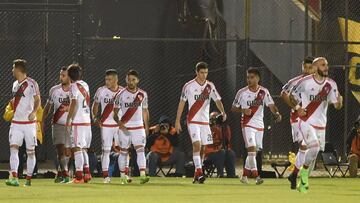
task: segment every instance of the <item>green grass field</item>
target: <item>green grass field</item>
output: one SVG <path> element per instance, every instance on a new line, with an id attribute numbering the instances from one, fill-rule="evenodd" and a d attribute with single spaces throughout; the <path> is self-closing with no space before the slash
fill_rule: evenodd
<path id="1" fill-rule="evenodd" d="M 242 185 L 238 179 L 208 179 L 204 185 L 192 184 L 191 179 L 175 178 L 152 178 L 148 184 L 140 185 L 137 178 L 129 185 L 118 185 L 119 179 L 114 177 L 111 184 L 102 184 L 102 179 L 96 178 L 91 181 L 91 183 L 79 185 L 69 184 L 65 185 L 55 184 L 52 180 L 46 179 L 33 180 L 31 187 L 10 187 L 5 185 L 4 180 L 0 187 L 0 203 L 15 202 L 24 202 L 28 203 L 33 202 L 62 202 L 66 203 L 75 202 L 95 202 L 99 203 L 118 202 L 172 202 L 235 202 L 303 202 L 360 202 L 360 179 L 340 178 L 316 178 L 310 179 L 310 191 L 306 194 L 301 194 L 296 191 L 290 191 L 288 183 L 286 179 L 265 179 L 264 185 L 256 186 L 252 180 L 251 185 Z M 25 180 L 21 180 L 22 185 Z"/>

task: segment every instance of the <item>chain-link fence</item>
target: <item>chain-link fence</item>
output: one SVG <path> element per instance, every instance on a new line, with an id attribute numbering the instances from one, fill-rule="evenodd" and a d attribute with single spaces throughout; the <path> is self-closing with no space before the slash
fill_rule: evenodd
<path id="1" fill-rule="evenodd" d="M 265 111 L 264 153 L 269 158 L 287 155 L 293 148 L 289 120 L 289 109 L 279 97 L 282 85 L 288 80 L 301 72 L 301 60 L 308 55 L 328 57 L 330 68 L 330 77 L 336 81 L 340 91 L 344 96 L 344 108 L 338 112 L 331 107 L 328 112 L 327 141 L 331 142 L 343 158 L 346 153 L 346 135 L 359 113 L 359 78 L 358 55 L 360 55 L 360 32 L 355 28 L 360 27 L 360 3 L 352 0 L 337 1 L 333 0 L 299 0 L 295 1 L 275 0 L 264 1 L 258 0 L 218 1 L 217 6 L 223 8 L 217 10 L 213 21 L 206 21 L 196 14 L 186 0 L 177 1 L 177 6 L 169 6 L 174 17 L 171 26 L 162 37 L 147 36 L 146 31 L 151 30 L 136 19 L 130 18 L 120 20 L 134 26 L 143 26 L 143 33 L 135 38 L 125 34 L 126 37 L 112 37 L 115 33 L 109 34 L 103 30 L 92 33 L 81 28 L 81 25 L 88 25 L 90 20 L 99 25 L 91 12 L 94 8 L 86 4 L 79 6 L 75 5 L 66 7 L 67 12 L 60 8 L 37 11 L 23 11 L 6 8 L 0 9 L 0 58 L 0 65 L 3 69 L 1 76 L 1 106 L 5 106 L 6 102 L 11 98 L 10 91 L 12 81 L 10 68 L 12 59 L 21 57 L 28 60 L 31 68 L 30 75 L 38 81 L 44 101 L 50 87 L 57 82 L 58 67 L 78 60 L 85 69 L 84 78 L 90 85 L 92 95 L 104 82 L 104 70 L 112 67 L 119 71 L 121 85 L 125 86 L 124 73 L 131 68 L 138 70 L 141 78 L 140 87 L 148 92 L 151 123 L 155 124 L 159 117 L 165 114 L 174 120 L 182 86 L 188 81 L 195 77 L 194 66 L 200 59 L 210 63 L 209 80 L 214 82 L 223 99 L 224 104 L 229 116 L 229 121 L 233 134 L 232 140 L 235 152 L 240 156 L 245 149 L 241 133 L 239 116 L 230 113 L 231 105 L 237 90 L 246 85 L 246 71 L 248 67 L 258 67 L 262 75 L 261 84 L 269 89 L 284 118 L 283 122 L 275 125 L 269 110 Z M 1 150 L 0 159 L 4 160 L 8 159 L 7 140 L 7 130 L 3 130 L 0 140 Z M 46 159 L 54 156 L 54 152 L 50 136 L 46 135 L 42 153 Z M 180 137 L 180 144 L 190 157 L 191 147 L 189 135 L 185 131 Z M 101 145 L 99 130 L 94 126 L 92 146 L 99 152 Z M 8 125 L 1 120 L 0 125 L 4 129 L 8 129 Z M 80 24 L 79 15 L 84 18 Z M 169 34 L 174 27 L 173 35 Z M 117 26 L 115 21 L 112 26 Z M 183 38 L 167 37 L 174 36 Z"/>

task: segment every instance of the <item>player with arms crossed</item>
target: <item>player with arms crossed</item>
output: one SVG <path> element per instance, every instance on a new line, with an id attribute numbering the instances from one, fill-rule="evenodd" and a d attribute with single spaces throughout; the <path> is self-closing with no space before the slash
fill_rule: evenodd
<path id="1" fill-rule="evenodd" d="M 26 181 L 24 186 L 31 186 L 31 179 L 36 162 L 35 151 L 37 144 L 36 132 L 37 134 L 36 123 L 36 113 L 41 104 L 40 94 L 38 85 L 36 81 L 27 76 L 27 62 L 21 59 L 13 60 L 13 67 L 12 71 L 16 81 L 13 83 L 12 92 L 14 96 L 11 101 L 14 111 L 14 115 L 11 124 L 9 133 L 10 155 L 10 161 L 11 177 L 6 181 L 6 185 L 11 186 L 19 186 L 18 176 L 17 172 L 19 164 L 19 155 L 18 157 L 19 147 L 23 144 L 23 140 L 25 140 L 27 157 L 27 172 Z"/>
<path id="2" fill-rule="evenodd" d="M 92 105 L 92 116 L 93 120 L 101 129 L 102 150 L 101 163 L 102 164 L 103 180 L 104 183 L 109 183 L 110 179 L 108 171 L 110 160 L 110 152 L 114 140 L 115 146 L 118 146 L 118 130 L 119 132 L 118 125 L 115 121 L 113 114 L 115 95 L 120 92 L 124 88 L 118 85 L 118 72 L 114 69 L 108 69 L 105 73 L 105 86 L 98 88 L 95 94 L 94 101 Z M 99 106 L 101 106 L 101 114 L 102 115 L 98 116 L 99 110 Z"/>
<path id="3" fill-rule="evenodd" d="M 59 163 L 58 173 L 55 179 L 55 183 L 66 183 L 70 182 L 68 171 L 68 164 L 71 153 L 71 149 L 70 138 L 66 134 L 66 122 L 70 101 L 69 94 L 70 84 L 70 80 L 67 74 L 67 67 L 62 67 L 60 71 L 60 84 L 54 86 L 50 89 L 49 93 L 49 97 L 44 108 L 43 115 L 43 129 L 45 129 L 45 121 L 51 110 L 53 107 L 52 128 L 52 132 L 53 144 L 56 146 L 58 163 Z"/>
<path id="4" fill-rule="evenodd" d="M 149 181 L 149 177 L 145 175 L 146 165 L 145 151 L 146 139 L 146 135 L 148 135 L 149 129 L 149 120 L 148 97 L 146 92 L 138 87 L 139 80 L 139 73 L 135 70 L 129 70 L 126 75 L 126 80 L 127 86 L 117 94 L 115 98 L 114 119 L 118 124 L 119 128 L 119 139 L 120 153 L 118 161 L 119 161 L 119 167 L 121 178 L 121 184 L 126 184 L 131 182 L 125 171 L 128 157 L 128 150 L 131 144 L 133 144 L 137 155 L 137 162 L 140 172 L 140 184 L 144 184 Z M 120 117 L 119 115 L 120 110 Z"/>
<path id="5" fill-rule="evenodd" d="M 90 147 L 92 136 L 91 128 L 90 109 L 90 98 L 89 87 L 87 83 L 81 79 L 82 75 L 82 71 L 81 67 L 77 64 L 72 64 L 67 68 L 68 75 L 71 81 L 70 90 L 70 105 L 66 123 L 70 137 L 72 148 L 74 154 L 75 164 L 76 171 L 75 176 L 73 183 L 81 183 L 88 182 L 91 178 L 89 167 L 89 158 L 86 150 Z M 83 169 L 85 173 L 85 176 L 83 176 Z"/>
<path id="6" fill-rule="evenodd" d="M 195 173 L 193 183 L 199 182 L 197 183 L 203 184 L 205 180 L 202 169 L 202 161 L 201 154 L 204 145 L 208 145 L 213 143 L 211 130 L 209 124 L 210 99 L 214 100 L 217 107 L 223 117 L 223 121 L 225 121 L 227 117 L 220 96 L 213 83 L 207 80 L 208 72 L 208 64 L 204 62 L 200 62 L 196 64 L 196 78 L 186 83 L 183 87 L 180 100 L 178 107 L 175 125 L 176 130 L 179 134 L 182 130 L 180 121 L 187 100 L 188 101 L 189 111 L 187 117 L 187 125 L 193 148 L 193 159 L 195 167 Z"/>
<path id="7" fill-rule="evenodd" d="M 302 65 L 302 74 L 290 80 L 283 86 L 281 94 L 281 97 L 286 104 L 290 107 L 292 108 L 290 114 L 290 121 L 292 132 L 293 143 L 299 143 L 299 149 L 296 156 L 296 159 L 294 171 L 292 172 L 288 178 L 291 184 L 291 189 L 296 189 L 296 181 L 298 172 L 303 164 L 304 162 L 306 147 L 305 145 L 301 145 L 302 141 L 302 137 L 298 132 L 298 116 L 297 112 L 292 109 L 297 105 L 292 103 L 290 99 L 290 94 L 289 96 L 290 91 L 297 83 L 300 80 L 304 77 L 311 74 L 315 73 L 316 70 L 314 66 L 312 66 L 312 63 L 314 59 L 313 57 L 307 57 L 303 60 Z"/>
<path id="8" fill-rule="evenodd" d="M 269 92 L 266 88 L 259 85 L 260 77 L 260 73 L 258 69 L 254 68 L 249 68 L 247 71 L 247 80 L 248 86 L 241 89 L 237 92 L 235 99 L 232 106 L 232 112 L 238 113 L 242 114 L 241 122 L 242 132 L 246 148 L 248 153 L 243 170 L 243 174 L 241 180 L 241 182 L 245 184 L 249 184 L 248 177 L 255 177 L 257 185 L 262 184 L 263 180 L 261 179 L 257 169 L 256 158 L 257 151 L 262 150 L 263 145 L 262 140 L 263 140 L 264 126 L 263 118 L 264 116 L 264 104 L 268 107 L 273 114 L 276 122 L 280 122 L 282 118 Z"/>
<path id="9" fill-rule="evenodd" d="M 336 109 L 342 109 L 343 100 L 342 96 L 338 93 L 337 83 L 328 77 L 328 61 L 323 57 L 319 57 L 313 60 L 313 64 L 317 69 L 316 73 L 303 78 L 294 86 L 290 92 L 290 98 L 292 102 L 296 104 L 294 108 L 297 112 L 299 117 L 298 126 L 300 135 L 302 136 L 303 140 L 301 145 L 305 145 L 307 149 L 305 156 L 303 165 L 299 172 L 300 174 L 300 181 L 298 185 L 298 190 L 303 193 L 308 191 L 309 187 L 309 183 L 308 179 L 309 175 L 309 166 L 316 158 L 319 151 L 324 150 L 325 144 L 325 132 L 327 121 L 327 116 L 326 116 L 329 103 L 333 104 Z"/>

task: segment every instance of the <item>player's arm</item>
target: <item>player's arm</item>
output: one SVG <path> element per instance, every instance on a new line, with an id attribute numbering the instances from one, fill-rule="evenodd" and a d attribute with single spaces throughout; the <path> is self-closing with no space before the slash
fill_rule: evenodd
<path id="1" fill-rule="evenodd" d="M 277 122 L 277 123 L 281 121 L 282 119 L 282 117 L 276 105 L 274 104 L 269 104 L 268 106 L 270 110 L 273 114 L 275 118 L 275 122 Z"/>
<path id="2" fill-rule="evenodd" d="M 95 101 L 94 101 L 92 105 L 92 112 L 91 110 L 92 114 L 91 113 L 93 121 L 93 122 L 98 125 L 100 125 L 100 122 L 98 116 L 97 117 L 99 110 L 98 112 L 99 108 L 99 103 Z"/>
<path id="3" fill-rule="evenodd" d="M 290 90 L 289 96 L 290 100 L 293 105 L 292 109 L 293 108 L 296 112 L 297 111 L 299 117 L 304 116 L 306 115 L 306 111 L 305 109 L 301 107 L 300 102 L 301 100 L 301 96 L 300 95 L 303 89 L 303 84 L 301 80 Z"/>
<path id="4" fill-rule="evenodd" d="M 178 107 L 177 112 L 175 123 L 175 128 L 178 134 L 179 133 L 182 131 L 181 124 L 181 118 L 185 105 L 186 102 L 184 100 L 180 100 L 179 103 Z"/>
<path id="5" fill-rule="evenodd" d="M 43 111 L 42 122 L 41 122 L 43 126 L 43 132 L 45 132 L 45 123 L 46 119 L 48 116 L 53 106 L 53 104 L 48 100 L 46 103 Z"/>
<path id="6" fill-rule="evenodd" d="M 215 103 L 218 109 L 222 115 L 223 116 L 223 120 L 224 122 L 227 118 L 227 116 L 224 109 L 223 102 L 222 104 L 221 100 L 216 100 Z"/>
<path id="7" fill-rule="evenodd" d="M 125 130 L 126 128 L 125 129 L 125 124 L 121 121 L 118 115 L 120 108 L 115 106 L 113 110 L 113 115 L 114 121 L 118 124 L 119 128 Z"/>
<path id="8" fill-rule="evenodd" d="M 33 111 L 29 114 L 28 119 L 31 121 L 35 120 L 36 115 L 37 111 L 39 108 L 41 104 L 41 101 L 39 93 L 38 95 L 35 95 L 34 98 L 34 106 Z"/>
<path id="9" fill-rule="evenodd" d="M 285 91 L 282 91 L 280 96 L 282 99 L 289 107 L 294 108 L 296 106 L 297 102 L 292 99 L 294 98 L 291 98 L 291 94 L 289 94 Z"/>
<path id="10" fill-rule="evenodd" d="M 337 98 L 338 101 L 337 102 L 333 104 L 336 110 L 337 109 L 338 110 L 342 108 L 343 106 L 343 98 L 339 93 L 339 96 Z"/>
<path id="11" fill-rule="evenodd" d="M 231 109 L 232 112 L 235 113 L 241 113 L 245 115 L 251 115 L 251 111 L 252 113 L 251 109 L 241 108 L 241 106 L 239 107 L 237 107 L 233 105 Z"/>
<path id="12" fill-rule="evenodd" d="M 71 126 L 70 125 L 75 115 L 75 110 L 77 106 L 77 99 L 71 99 L 69 107 L 69 110 L 66 123 L 67 126 Z"/>
<path id="13" fill-rule="evenodd" d="M 150 120 L 149 112 L 148 108 L 144 108 L 142 111 L 143 115 L 143 121 L 145 129 L 146 135 L 149 135 L 149 118 Z"/>

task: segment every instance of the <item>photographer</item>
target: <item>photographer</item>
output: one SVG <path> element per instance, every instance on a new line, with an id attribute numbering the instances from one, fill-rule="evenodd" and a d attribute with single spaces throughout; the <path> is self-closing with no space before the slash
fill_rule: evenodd
<path id="1" fill-rule="evenodd" d="M 150 135 L 147 139 L 146 148 L 150 150 L 149 154 L 147 155 L 149 163 L 149 176 L 155 176 L 158 165 L 167 165 L 176 164 L 176 171 L 175 176 L 180 177 L 184 175 L 185 171 L 184 167 L 185 163 L 185 154 L 177 148 L 178 144 L 178 138 L 175 129 L 171 124 L 167 116 L 161 116 L 159 120 L 158 124 L 150 128 Z"/>
<path id="2" fill-rule="evenodd" d="M 212 112 L 210 115 L 210 125 L 213 138 L 213 144 L 205 146 L 205 152 L 204 150 L 205 159 L 204 163 L 210 161 L 216 166 L 218 175 L 220 177 L 224 177 L 224 167 L 225 167 L 228 178 L 235 178 L 235 158 L 236 160 L 235 152 L 231 148 L 231 132 L 230 127 L 227 123 L 223 123 L 221 114 L 217 112 Z"/>
<path id="3" fill-rule="evenodd" d="M 350 176 L 352 177 L 356 177 L 357 175 L 357 170 L 360 164 L 360 116 L 359 116 L 354 125 L 354 126 L 350 132 L 347 140 L 347 144 L 348 152 L 350 152 L 348 157 L 350 165 L 350 170 L 349 168 Z"/>

